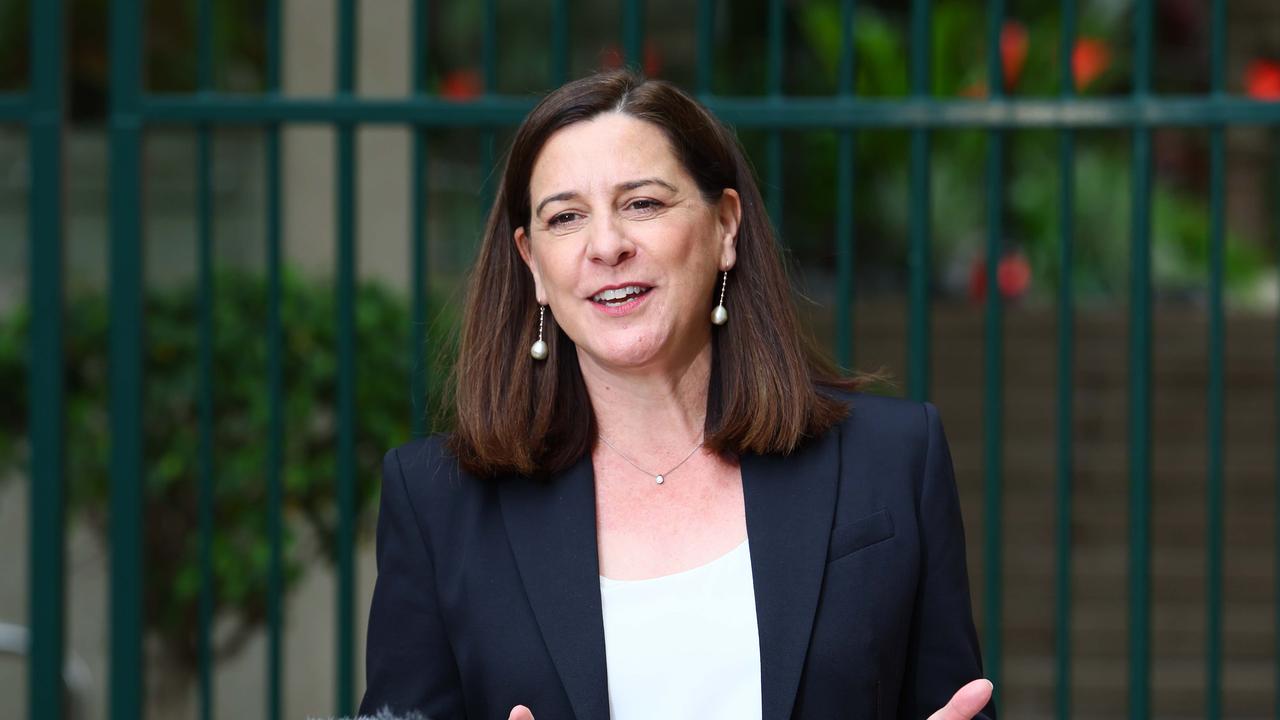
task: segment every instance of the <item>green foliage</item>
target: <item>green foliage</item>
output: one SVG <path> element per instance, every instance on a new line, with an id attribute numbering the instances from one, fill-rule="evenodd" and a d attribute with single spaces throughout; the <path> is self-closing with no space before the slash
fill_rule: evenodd
<path id="1" fill-rule="evenodd" d="M 29 47 L 29 37 L 30 15 L 27 3 L 16 0 L 0 0 L 0 91 L 11 91 L 28 87 Z"/>
<path id="2" fill-rule="evenodd" d="M 199 430 L 199 296 L 192 286 L 148 293 L 145 310 L 146 341 L 143 398 L 145 477 L 144 519 L 145 615 L 148 626 L 176 662 L 195 667 L 200 579 L 198 526 Z M 213 376 L 214 417 L 215 537 L 212 548 L 217 610 L 233 629 L 220 637 L 219 654 L 232 654 L 266 618 L 269 548 L 267 536 L 268 446 L 270 407 L 267 366 L 268 289 L 263 277 L 239 271 L 219 271 L 215 276 Z M 332 559 L 336 550 L 335 476 L 337 363 L 333 284 L 286 273 L 281 288 L 286 585 L 296 584 L 316 558 Z M 410 309 L 404 300 L 378 284 L 366 283 L 358 287 L 356 311 L 356 418 L 357 513 L 364 513 L 377 497 L 382 454 L 410 437 Z M 66 454 L 70 514 L 88 521 L 107 543 L 110 455 L 108 302 L 100 294 L 71 300 L 65 318 Z M 0 323 L 0 383 L 9 388 L 25 387 L 28 312 L 24 307 Z M 0 409 L 0 471 L 25 464 L 26 395 L 20 392 Z M 442 311 L 429 331 L 428 348 L 433 350 L 424 371 L 431 398 L 439 398 L 447 336 L 453 324 L 448 304 L 431 303 Z"/>
<path id="3" fill-rule="evenodd" d="M 67 19 L 65 43 L 70 113 L 74 119 L 97 119 L 105 114 L 108 104 L 108 29 L 112 4 L 109 0 L 64 0 Z M 197 5 L 195 0 L 152 0 L 141 4 L 146 27 L 139 29 L 139 40 L 144 42 L 145 86 L 151 92 L 195 91 L 197 60 Z M 211 3 L 212 21 L 208 32 L 217 88 L 238 92 L 262 89 L 265 76 L 265 21 L 267 4 L 262 0 L 221 0 Z M 0 91 L 28 87 L 30 6 L 41 0 L 0 0 Z"/>
<path id="4" fill-rule="evenodd" d="M 1131 163 L 1128 132 L 1080 133 L 1075 152 L 1075 291 L 1086 295 L 1123 293 L 1128 283 Z M 1060 275 L 1060 187 L 1058 133 L 1050 131 L 1008 132 L 1005 169 L 1005 248 L 1020 248 L 1028 257 L 1033 273 L 1032 292 L 1046 294 L 1058 288 Z M 930 149 L 932 240 L 935 269 L 959 266 L 983 256 L 986 203 L 986 131 L 965 129 L 934 131 Z M 908 132 L 875 130 L 858 132 L 855 164 L 860 170 L 855 197 L 859 266 L 901 267 L 912 213 L 908 205 Z M 1152 276 L 1159 290 L 1178 293 L 1201 289 L 1207 276 L 1209 223 L 1204 178 L 1183 179 L 1183 187 L 1157 174 L 1152 194 Z M 933 5 L 931 93 L 944 98 L 987 95 L 986 16 L 984 8 L 966 0 L 941 0 Z M 812 132 L 804 140 L 805 173 L 788 173 L 790 243 L 814 262 L 829 250 L 837 199 L 829 190 L 835 183 L 836 134 Z M 856 92 L 863 97 L 897 97 L 909 94 L 909 36 L 901 16 L 861 3 L 854 24 Z M 1060 92 L 1059 19 L 1055 5 L 1024 9 L 1018 16 L 1028 35 L 1027 54 L 1012 95 L 1052 96 Z M 814 92 L 831 92 L 838 70 L 841 38 L 840 9 L 835 0 L 806 3 L 795 16 L 803 47 L 817 58 L 817 77 L 806 80 Z M 1268 262 L 1261 245 L 1232 233 L 1226 243 L 1226 285 L 1229 292 L 1247 293 L 1258 282 Z M 1095 35 L 1120 54 L 1127 27 L 1085 13 L 1080 20 L 1081 35 Z M 1118 57 L 1083 92 L 1103 95 L 1125 91 L 1128 73 Z"/>

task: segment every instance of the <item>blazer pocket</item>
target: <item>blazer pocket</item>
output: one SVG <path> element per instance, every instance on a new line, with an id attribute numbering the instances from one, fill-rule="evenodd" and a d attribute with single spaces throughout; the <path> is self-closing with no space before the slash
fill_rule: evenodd
<path id="1" fill-rule="evenodd" d="M 893 537 L 894 529 L 891 514 L 887 508 L 883 508 L 856 520 L 837 525 L 833 528 L 826 562 L 831 562 L 851 554 L 868 546 Z"/>

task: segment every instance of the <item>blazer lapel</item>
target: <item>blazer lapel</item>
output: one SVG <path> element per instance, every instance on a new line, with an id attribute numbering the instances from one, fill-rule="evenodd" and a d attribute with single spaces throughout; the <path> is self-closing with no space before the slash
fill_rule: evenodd
<path id="1" fill-rule="evenodd" d="M 761 655 L 763 720 L 785 720 L 790 719 L 810 639 L 823 577 L 834 513 L 839 467 L 839 431 L 835 429 L 788 457 L 772 455 L 742 455 L 741 466 Z"/>
<path id="2" fill-rule="evenodd" d="M 502 513 L 520 575 L 545 642 L 578 720 L 605 720 L 609 717 L 603 620 L 600 593 L 595 518 L 594 476 L 589 453 L 560 477 L 546 483 L 519 477 L 506 478 L 498 484 Z"/>

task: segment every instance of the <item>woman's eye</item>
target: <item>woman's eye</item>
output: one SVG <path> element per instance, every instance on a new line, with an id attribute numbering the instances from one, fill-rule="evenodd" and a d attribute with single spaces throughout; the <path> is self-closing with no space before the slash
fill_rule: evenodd
<path id="1" fill-rule="evenodd" d="M 548 225 L 553 227 L 576 220 L 579 216 L 579 214 L 574 212 L 564 212 L 554 216 L 548 221 Z"/>
<path id="2" fill-rule="evenodd" d="M 659 208 L 663 205 L 658 201 L 650 199 L 638 199 L 629 204 L 629 209 L 631 209 L 643 212 L 650 212 Z"/>

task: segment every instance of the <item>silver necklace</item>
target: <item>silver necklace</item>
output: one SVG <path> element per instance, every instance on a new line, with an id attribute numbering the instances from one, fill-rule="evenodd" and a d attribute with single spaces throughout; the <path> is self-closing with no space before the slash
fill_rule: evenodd
<path id="1" fill-rule="evenodd" d="M 685 463 L 704 444 L 701 436 L 699 441 L 685 458 L 664 473 L 653 473 L 642 468 L 601 435 L 598 435 L 599 439 L 603 442 L 626 461 L 638 470 L 647 475 L 654 477 L 656 484 L 660 485 L 664 483 L 665 477 Z"/>

